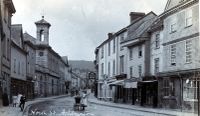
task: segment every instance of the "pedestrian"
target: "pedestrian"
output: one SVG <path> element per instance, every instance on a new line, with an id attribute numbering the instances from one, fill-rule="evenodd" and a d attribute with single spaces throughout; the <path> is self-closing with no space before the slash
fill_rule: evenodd
<path id="1" fill-rule="evenodd" d="M 2 100 L 3 98 L 3 106 L 9 106 L 8 94 L 7 93 L 3 93 Z"/>
<path id="2" fill-rule="evenodd" d="M 13 95 L 12 97 L 13 107 L 16 107 L 17 103 L 17 97 L 18 99 L 17 95 Z"/>
<path id="3" fill-rule="evenodd" d="M 25 95 L 23 94 L 21 97 L 20 101 L 20 105 L 18 106 L 22 109 L 20 110 L 23 111 L 25 105 L 26 99 Z"/>
<path id="4" fill-rule="evenodd" d="M 20 101 L 22 94 L 18 93 L 17 98 L 17 104 L 19 107 Z"/>
<path id="5" fill-rule="evenodd" d="M 85 106 L 83 107 L 87 107 L 87 99 L 88 95 L 86 91 L 83 91 L 82 98 L 82 104 Z"/>

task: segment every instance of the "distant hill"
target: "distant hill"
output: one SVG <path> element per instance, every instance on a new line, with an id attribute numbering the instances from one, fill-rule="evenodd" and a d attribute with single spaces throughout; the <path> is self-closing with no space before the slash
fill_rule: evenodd
<path id="1" fill-rule="evenodd" d="M 69 65 L 72 66 L 73 69 L 79 69 L 84 70 L 95 71 L 94 65 L 93 61 L 89 61 L 79 60 L 69 60 Z"/>

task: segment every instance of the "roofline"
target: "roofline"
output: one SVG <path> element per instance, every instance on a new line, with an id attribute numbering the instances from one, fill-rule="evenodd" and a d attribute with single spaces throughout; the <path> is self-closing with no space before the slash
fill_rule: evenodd
<path id="1" fill-rule="evenodd" d="M 118 31 L 119 32 L 114 33 L 114 37 L 110 38 L 107 39 L 100 44 L 97 48 L 99 48 L 103 45 L 108 41 L 114 38 L 115 38 L 115 36 L 120 34 L 128 30 L 127 29 L 127 28 L 141 20 L 147 16 L 152 13 L 153 14 L 156 16 L 158 15 L 156 14 L 152 11 L 150 11 L 150 12 L 146 14 L 146 15 L 141 18 L 140 18 L 127 26 Z"/>
<path id="2" fill-rule="evenodd" d="M 148 15 L 152 13 L 153 14 L 156 16 L 158 15 L 156 14 L 152 11 L 151 11 L 142 17 L 138 19 L 132 23 L 127 26 L 127 28 L 141 20 L 148 16 Z"/>
<path id="3" fill-rule="evenodd" d="M 169 4 L 171 0 L 168 0 L 165 6 L 164 11 L 166 11 L 166 9 Z"/>
<path id="4" fill-rule="evenodd" d="M 16 9 L 15 8 L 12 0 L 4 0 L 3 3 L 4 1 L 6 5 L 10 5 L 11 9 L 11 12 L 14 13 L 16 12 Z"/>
<path id="5" fill-rule="evenodd" d="M 183 7 L 187 7 L 194 4 L 199 2 L 199 0 L 194 0 L 190 1 L 186 1 L 178 5 L 171 8 L 166 11 L 164 11 L 161 15 L 160 13 L 159 18 L 163 18 L 176 12 L 180 10 L 182 10 Z"/>
<path id="6" fill-rule="evenodd" d="M 116 35 L 117 35 L 117 36 L 126 31 L 127 31 L 127 27 L 123 28 L 114 34 Z"/>
<path id="7" fill-rule="evenodd" d="M 22 53 L 27 54 L 27 53 L 24 49 L 20 47 L 12 40 L 11 41 L 11 45 L 21 51 Z"/>

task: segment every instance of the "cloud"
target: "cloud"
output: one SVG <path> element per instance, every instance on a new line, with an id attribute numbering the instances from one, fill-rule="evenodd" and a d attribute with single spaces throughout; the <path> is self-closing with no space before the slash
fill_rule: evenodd
<path id="1" fill-rule="evenodd" d="M 155 11 L 155 13 L 160 14 L 163 10 L 167 0 L 158 1 L 160 0 L 149 1 L 151 0 L 102 0 L 13 0 L 17 12 L 13 17 L 13 23 L 19 23 L 23 24 L 24 30 L 28 32 L 35 37 L 36 33 L 36 30 L 34 22 L 41 19 L 41 15 L 45 14 L 45 19 L 53 25 L 50 29 L 50 44 L 56 52 L 62 55 L 68 55 L 70 59 L 89 60 L 94 60 L 94 49 L 103 41 L 107 38 L 107 33 L 111 32 L 115 32 L 128 25 L 129 23 L 129 12 L 133 11 L 136 12 L 143 12 L 147 13 L 151 11 Z"/>

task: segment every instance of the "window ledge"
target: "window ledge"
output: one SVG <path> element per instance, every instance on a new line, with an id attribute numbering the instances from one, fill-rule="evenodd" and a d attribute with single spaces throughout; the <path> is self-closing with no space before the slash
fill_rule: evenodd
<path id="1" fill-rule="evenodd" d="M 190 64 L 192 64 L 192 62 L 185 62 L 185 65 Z"/>
<path id="2" fill-rule="evenodd" d="M 176 31 L 175 29 L 175 31 L 171 31 L 170 34 L 172 34 L 178 31 Z"/>
<path id="3" fill-rule="evenodd" d="M 184 98 L 184 101 L 193 102 L 198 102 L 198 99 L 186 98 Z"/>
<path id="4" fill-rule="evenodd" d="M 174 96 L 164 96 L 163 99 L 174 100 L 177 98 Z"/>
<path id="5" fill-rule="evenodd" d="M 138 58 L 142 58 L 142 56 L 138 56 Z"/>
<path id="6" fill-rule="evenodd" d="M 192 27 L 193 24 L 192 24 L 188 26 L 185 26 L 185 30 L 186 29 L 190 27 Z"/>
<path id="7" fill-rule="evenodd" d="M 156 50 L 160 49 L 160 47 L 155 47 L 154 50 Z"/>

